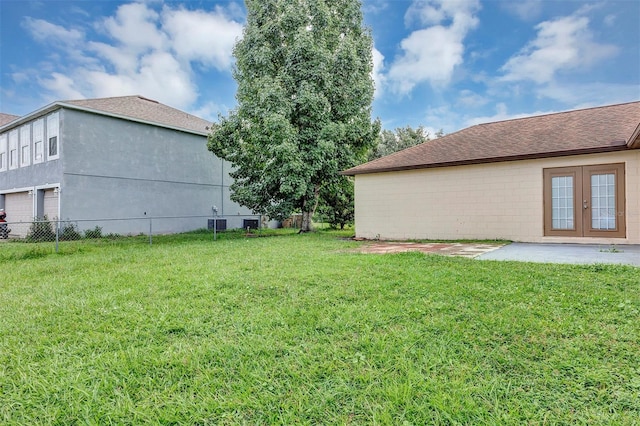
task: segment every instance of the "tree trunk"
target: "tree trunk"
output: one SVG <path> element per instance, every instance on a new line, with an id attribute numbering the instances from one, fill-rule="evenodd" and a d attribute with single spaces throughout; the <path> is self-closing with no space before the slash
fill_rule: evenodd
<path id="1" fill-rule="evenodd" d="M 312 232 L 313 230 L 312 220 L 318 205 L 319 201 L 319 193 L 320 187 L 316 186 L 314 190 L 314 200 L 307 200 L 303 203 L 302 222 L 301 226 L 300 233 Z M 307 206 L 311 204 L 312 209 L 308 211 Z M 311 203 L 309 201 L 313 201 Z"/>
<path id="2" fill-rule="evenodd" d="M 312 220 L 313 212 L 303 212 L 302 215 L 302 222 L 300 230 L 300 233 L 309 232 L 313 230 L 312 224 Z"/>

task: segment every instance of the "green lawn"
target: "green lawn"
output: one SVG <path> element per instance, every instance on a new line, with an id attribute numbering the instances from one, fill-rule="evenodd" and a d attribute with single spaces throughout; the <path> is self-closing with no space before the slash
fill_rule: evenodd
<path id="1" fill-rule="evenodd" d="M 639 424 L 640 413 L 640 268 L 609 265 L 574 266 L 479 261 L 419 254 L 365 255 L 350 251 L 362 243 L 340 239 L 340 233 L 322 232 L 316 234 L 245 238 L 239 233 L 222 234 L 217 242 L 204 233 L 154 238 L 153 247 L 143 238 L 62 243 L 58 255 L 51 244 L 0 243 L 0 424 L 417 424 Z"/>

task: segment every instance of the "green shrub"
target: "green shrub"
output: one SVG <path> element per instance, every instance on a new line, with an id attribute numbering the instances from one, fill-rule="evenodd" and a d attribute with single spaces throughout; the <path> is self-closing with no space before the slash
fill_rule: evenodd
<path id="1" fill-rule="evenodd" d="M 67 241 L 78 240 L 82 238 L 82 236 L 75 225 L 71 223 L 66 223 L 68 224 L 65 224 L 60 235 L 60 240 Z"/>
<path id="2" fill-rule="evenodd" d="M 56 235 L 53 229 L 52 223 L 48 219 L 47 214 L 41 219 L 35 218 L 31 225 L 28 233 L 26 237 L 26 242 L 40 242 L 55 241 Z"/>
<path id="3" fill-rule="evenodd" d="M 99 226 L 95 226 L 95 228 L 86 230 L 84 232 L 84 237 L 87 238 L 101 238 L 102 236 L 102 228 Z"/>

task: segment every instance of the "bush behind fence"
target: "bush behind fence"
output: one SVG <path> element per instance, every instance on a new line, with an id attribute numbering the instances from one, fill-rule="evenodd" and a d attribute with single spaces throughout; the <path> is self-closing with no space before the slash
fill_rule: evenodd
<path id="1" fill-rule="evenodd" d="M 269 225 L 266 221 L 255 215 L 233 215 L 231 216 L 193 216 L 147 217 L 108 219 L 61 220 L 44 218 L 34 220 L 30 222 L 7 222 L 0 225 L 6 229 L 6 233 L 0 232 L 0 240 L 9 240 L 35 243 L 40 242 L 55 242 L 97 238 L 115 238 L 127 236 L 144 235 L 150 238 L 154 235 L 179 233 L 202 229 L 208 229 L 212 234 L 230 229 L 260 229 Z"/>

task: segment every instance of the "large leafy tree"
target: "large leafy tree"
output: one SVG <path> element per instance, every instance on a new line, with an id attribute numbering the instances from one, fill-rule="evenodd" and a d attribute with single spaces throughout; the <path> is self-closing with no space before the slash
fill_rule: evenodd
<path id="1" fill-rule="evenodd" d="M 371 105 L 374 89 L 372 78 L 372 37 L 363 24 L 360 0 L 246 0 L 247 22 L 242 38 L 235 47 L 236 66 L 234 76 L 238 83 L 237 100 L 239 106 L 213 126 L 208 143 L 209 150 L 233 164 L 232 199 L 258 213 L 282 220 L 296 210 L 303 213 L 302 231 L 311 230 L 311 219 L 317 206 L 319 194 L 324 186 L 340 185 L 340 171 L 362 162 L 374 144 L 379 130 L 379 123 L 371 120 Z"/>

